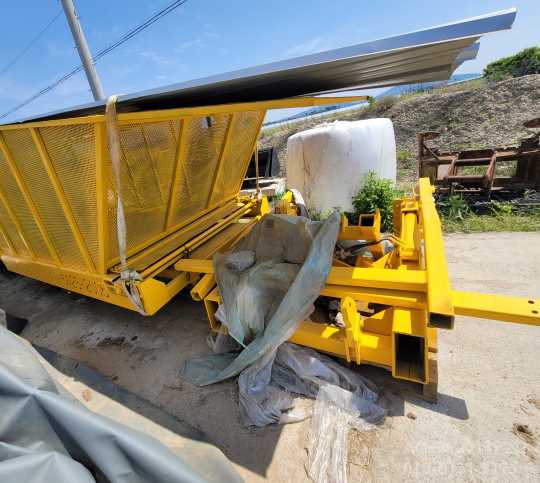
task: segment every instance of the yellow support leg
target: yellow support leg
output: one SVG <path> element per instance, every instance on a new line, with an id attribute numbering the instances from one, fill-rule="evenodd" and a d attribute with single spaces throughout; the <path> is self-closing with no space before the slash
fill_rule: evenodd
<path id="1" fill-rule="evenodd" d="M 454 321 L 454 310 L 446 260 L 444 250 L 440 220 L 433 199 L 433 188 L 428 178 L 420 178 L 417 188 L 424 241 L 425 257 L 425 269 L 427 280 L 427 294 L 429 317 L 429 324 L 435 327 L 452 329 Z"/>

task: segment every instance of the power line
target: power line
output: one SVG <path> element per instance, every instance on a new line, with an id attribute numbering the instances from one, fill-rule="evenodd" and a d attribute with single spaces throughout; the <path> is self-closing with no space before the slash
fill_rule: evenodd
<path id="1" fill-rule="evenodd" d="M 0 77 L 4 74 L 24 56 L 25 53 L 38 41 L 60 16 L 63 11 L 59 11 L 33 39 L 0 71 Z"/>
<path id="2" fill-rule="evenodd" d="M 147 28 L 157 21 L 170 13 L 187 2 L 187 0 L 176 0 L 159 11 L 142 23 L 130 30 L 116 41 L 98 52 L 93 58 L 93 61 L 96 62 L 103 57 Z M 24 107 L 43 95 L 49 92 L 67 80 L 83 70 L 83 66 L 79 65 L 69 72 L 58 79 L 48 86 L 42 89 L 30 97 L 13 108 L 0 115 L 0 119 L 4 118 Z"/>

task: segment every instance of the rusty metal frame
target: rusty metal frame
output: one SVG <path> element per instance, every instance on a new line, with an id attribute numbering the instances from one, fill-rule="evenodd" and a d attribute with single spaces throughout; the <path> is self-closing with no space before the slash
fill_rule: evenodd
<path id="1" fill-rule="evenodd" d="M 471 194 L 485 194 L 488 199 L 493 191 L 511 191 L 527 189 L 540 189 L 540 131 L 523 140 L 516 146 L 504 146 L 491 148 L 454 151 L 441 151 L 429 143 L 439 137 L 440 133 L 433 131 L 417 133 L 417 154 L 419 178 L 428 177 L 437 190 L 443 192 L 459 192 Z M 497 162 L 517 161 L 517 168 L 515 174 L 509 177 L 497 176 L 496 171 Z M 462 167 L 481 166 L 487 167 L 485 173 L 477 175 L 464 175 L 459 172 Z M 540 123 L 536 118 L 523 124 L 529 129 L 540 129 Z M 448 166 L 445 173 L 440 172 L 441 166 Z"/>

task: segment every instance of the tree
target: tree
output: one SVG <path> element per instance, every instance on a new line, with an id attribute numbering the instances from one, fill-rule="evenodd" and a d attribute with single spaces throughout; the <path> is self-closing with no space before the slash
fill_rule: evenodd
<path id="1" fill-rule="evenodd" d="M 540 74 L 540 47 L 532 47 L 523 50 L 512 56 L 502 58 L 487 65 L 483 71 L 483 75 L 487 80 L 498 81 L 507 78 L 514 77 L 518 77 L 531 74 Z"/>

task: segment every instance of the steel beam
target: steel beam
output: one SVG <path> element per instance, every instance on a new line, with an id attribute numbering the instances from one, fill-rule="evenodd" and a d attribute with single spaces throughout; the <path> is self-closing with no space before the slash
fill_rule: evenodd
<path id="1" fill-rule="evenodd" d="M 533 299 L 469 292 L 454 291 L 452 294 L 453 303 L 456 315 L 460 315 L 493 320 L 531 325 L 540 326 L 540 300 Z"/>
<path id="2" fill-rule="evenodd" d="M 423 271 L 370 268 L 362 268 L 332 267 L 327 280 L 327 284 L 348 287 L 348 292 L 355 292 L 351 287 L 363 287 L 383 289 L 403 291 L 422 292 L 426 292 L 426 279 Z M 182 259 L 175 263 L 175 270 L 199 273 L 213 273 L 213 265 L 211 260 Z"/>
<path id="3" fill-rule="evenodd" d="M 254 153 L 259 139 L 262 128 L 266 114 L 266 110 L 260 112 L 260 119 L 257 128 L 257 134 L 254 138 L 251 148 L 250 153 Z M 239 184 L 235 188 L 235 192 L 239 192 L 242 186 L 243 180 L 245 177 L 249 167 L 249 164 L 251 160 L 251 155 L 247 160 L 246 160 L 241 172 L 242 172 L 242 178 Z"/>
<path id="4" fill-rule="evenodd" d="M 141 272 L 141 276 L 144 278 L 150 277 L 159 272 L 161 267 L 173 264 L 183 254 L 196 248 L 216 234 L 222 230 L 227 226 L 247 213 L 252 210 L 252 204 L 248 202 L 248 204 L 224 218 L 218 221 L 208 229 L 196 236 L 188 242 L 179 247 Z"/>
<path id="5" fill-rule="evenodd" d="M 377 304 L 416 309 L 427 309 L 427 304 L 426 297 L 424 293 L 410 291 L 394 290 L 377 288 L 359 287 L 355 287 L 327 284 L 321 291 L 322 296 L 338 298 L 350 297 L 357 301 L 363 301 Z"/>
<path id="6" fill-rule="evenodd" d="M 417 187 L 421 217 L 425 254 L 425 269 L 427 281 L 427 294 L 429 317 L 429 324 L 435 327 L 452 329 L 454 321 L 454 311 L 450 283 L 445 255 L 440 220 L 433 199 L 433 188 L 428 178 L 420 178 Z"/>
<path id="7" fill-rule="evenodd" d="M 392 368 L 392 357 L 391 336 L 387 335 L 370 332 L 363 332 L 359 344 L 358 349 L 351 348 L 347 349 L 348 340 L 345 334 L 345 329 L 309 321 L 302 321 L 296 331 L 288 340 L 291 342 L 345 358 L 348 351 L 352 361 L 357 362 L 356 359 L 357 349 L 361 355 L 361 363 L 370 363 L 388 368 Z"/>
<path id="8" fill-rule="evenodd" d="M 8 248 L 12 254 L 17 254 L 17 251 L 8 234 L 7 231 L 3 225 L 0 218 L 0 234 L 5 241 L 6 245 L 8 246 Z"/>
<path id="9" fill-rule="evenodd" d="M 106 163 L 108 153 L 106 129 L 105 123 L 97 123 L 94 125 L 95 133 L 95 145 L 96 167 L 95 175 L 96 193 L 97 228 L 98 244 L 98 270 L 100 274 L 105 274 L 107 270 L 109 237 L 108 222 Z"/>
<path id="10" fill-rule="evenodd" d="M 179 186 L 181 179 L 185 179 L 186 175 L 184 169 L 184 163 L 187 147 L 187 140 L 189 133 L 189 118 L 185 118 L 180 120 L 180 127 L 179 136 L 177 142 L 177 151 L 176 155 L 173 175 L 166 214 L 165 228 L 166 230 L 171 226 L 174 213 L 175 203 L 178 197 Z"/>
<path id="11" fill-rule="evenodd" d="M 196 301 L 202 301 L 206 296 L 213 288 L 216 284 L 216 282 L 213 274 L 205 274 L 193 288 L 190 292 L 192 299 Z"/>
<path id="12" fill-rule="evenodd" d="M 36 256 L 33 248 L 26 237 L 21 225 L 7 198 L 4 193 L 2 188 L 0 185 L 0 200 L 4 205 L 5 208 L 8 215 L 11 219 L 17 231 L 20 238 L 32 260 L 36 260 Z"/>
<path id="13" fill-rule="evenodd" d="M 215 168 L 208 195 L 206 203 L 206 208 L 210 207 L 214 195 L 215 185 L 218 180 L 221 173 L 223 162 L 228 152 L 228 149 L 232 135 L 235 127 L 236 121 L 238 117 L 236 113 L 232 113 L 228 122 L 221 149 L 218 159 L 217 164 Z"/>
<path id="14" fill-rule="evenodd" d="M 395 290 L 400 290 L 418 292 L 425 292 L 427 288 L 427 283 L 425 271 L 415 270 L 406 270 L 353 267 L 355 268 L 337 267 L 332 267 L 326 282 L 332 285 L 339 285 L 355 287 L 364 287 Z"/>

